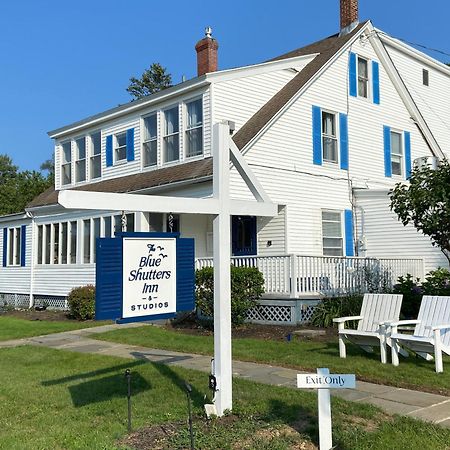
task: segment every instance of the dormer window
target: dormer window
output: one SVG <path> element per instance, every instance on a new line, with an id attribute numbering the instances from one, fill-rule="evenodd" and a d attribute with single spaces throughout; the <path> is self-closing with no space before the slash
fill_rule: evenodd
<path id="1" fill-rule="evenodd" d="M 75 141 L 76 152 L 75 173 L 75 182 L 81 182 L 86 180 L 86 138 L 82 137 Z"/>
<path id="2" fill-rule="evenodd" d="M 71 184 L 72 180 L 71 174 L 72 170 L 72 158 L 71 145 L 71 141 L 67 141 L 62 144 L 62 153 L 61 176 L 61 181 L 62 185 Z"/>
<path id="3" fill-rule="evenodd" d="M 179 159 L 179 122 L 178 105 L 172 108 L 164 111 L 164 122 L 163 153 L 163 161 L 168 162 L 175 161 Z"/>
<path id="4" fill-rule="evenodd" d="M 369 78 L 368 61 L 365 59 L 358 56 L 358 96 L 368 98 L 369 94 Z"/>
<path id="5" fill-rule="evenodd" d="M 187 117 L 186 136 L 186 156 L 189 157 L 200 155 L 203 153 L 203 121 L 202 100 L 201 98 L 186 104 Z"/>
<path id="6" fill-rule="evenodd" d="M 143 153 L 143 166 L 146 167 L 153 166 L 157 164 L 157 117 L 155 113 L 153 115 L 144 118 L 144 130 Z"/>
<path id="7" fill-rule="evenodd" d="M 123 161 L 127 159 L 127 145 L 126 132 L 124 132 L 115 135 L 115 148 L 114 150 L 115 162 Z"/>
<path id="8" fill-rule="evenodd" d="M 90 179 L 93 179 L 101 177 L 101 132 L 96 132 L 98 133 L 93 133 L 90 137 L 90 143 L 91 141 L 90 150 Z"/>

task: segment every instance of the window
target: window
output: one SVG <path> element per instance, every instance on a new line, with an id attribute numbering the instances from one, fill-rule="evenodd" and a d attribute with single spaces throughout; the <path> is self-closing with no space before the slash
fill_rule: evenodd
<path id="1" fill-rule="evenodd" d="M 72 162 L 71 147 L 71 140 L 62 144 L 62 154 L 61 177 L 61 181 L 62 185 L 71 184 L 72 180 L 71 175 Z"/>
<path id="2" fill-rule="evenodd" d="M 368 98 L 369 88 L 369 81 L 368 64 L 367 60 L 358 56 L 358 96 Z"/>
<path id="3" fill-rule="evenodd" d="M 13 228 L 9 229 L 8 244 L 9 249 L 8 254 L 8 265 L 15 266 L 20 265 L 21 247 L 21 228 L 19 227 L 17 228 Z"/>
<path id="4" fill-rule="evenodd" d="M 343 239 L 342 235 L 341 212 L 322 211 L 322 230 L 323 252 L 323 256 L 343 256 Z"/>
<path id="5" fill-rule="evenodd" d="M 186 142 L 186 156 L 190 157 L 203 154 L 203 137 L 202 126 L 203 122 L 202 99 L 198 99 L 186 104 L 187 117 Z"/>
<path id="6" fill-rule="evenodd" d="M 65 222 L 61 224 L 61 246 L 60 244 L 61 250 L 61 256 L 60 263 L 63 264 L 67 264 L 68 236 L 68 224 L 69 223 Z"/>
<path id="7" fill-rule="evenodd" d="M 59 250 L 60 248 L 59 243 L 60 237 L 59 232 L 60 228 L 58 223 L 52 225 L 52 260 L 51 258 L 52 264 L 58 264 L 59 262 Z"/>
<path id="8" fill-rule="evenodd" d="M 83 137 L 76 140 L 75 141 L 76 154 L 75 171 L 75 181 L 77 182 L 86 181 L 86 139 L 87 138 Z"/>
<path id="9" fill-rule="evenodd" d="M 95 264 L 96 260 L 96 242 L 97 238 L 101 236 L 100 222 L 100 218 L 94 218 L 93 221 L 93 243 L 92 241 L 93 247 L 92 251 L 93 257 L 93 261 Z"/>
<path id="10" fill-rule="evenodd" d="M 402 134 L 398 132 L 391 131 L 390 135 L 391 145 L 391 154 L 392 174 L 401 176 L 403 172 L 403 151 L 402 138 Z"/>
<path id="11" fill-rule="evenodd" d="M 144 118 L 144 131 L 143 154 L 143 163 L 144 167 L 153 166 L 157 164 L 157 118 L 156 113 L 152 115 Z"/>
<path id="12" fill-rule="evenodd" d="M 69 249 L 70 247 L 69 254 L 69 260 L 71 264 L 76 264 L 77 260 L 77 223 L 76 221 L 72 221 L 71 223 L 70 221 L 70 236 Z"/>
<path id="13" fill-rule="evenodd" d="M 336 163 L 338 163 L 338 145 L 336 127 L 336 116 L 335 114 L 323 111 L 322 114 L 322 137 L 323 159 L 325 161 Z"/>
<path id="14" fill-rule="evenodd" d="M 428 86 L 429 86 L 429 71 L 425 69 L 423 69 L 423 74 L 422 72 L 423 78 L 423 85 Z"/>
<path id="15" fill-rule="evenodd" d="M 90 239 L 91 237 L 91 223 L 90 219 L 85 219 L 87 220 L 83 220 L 83 263 L 90 263 L 91 247 Z"/>
<path id="16" fill-rule="evenodd" d="M 90 155 L 91 153 L 90 160 L 90 179 L 93 179 L 101 177 L 101 132 L 97 132 L 90 136 L 91 148 Z"/>
<path id="17" fill-rule="evenodd" d="M 112 221 L 110 216 L 108 216 L 103 218 L 104 224 L 104 237 L 111 237 L 112 233 L 111 235 L 112 229 L 111 230 L 112 222 Z"/>
<path id="18" fill-rule="evenodd" d="M 45 255 L 44 260 L 45 264 L 50 264 L 51 241 L 51 225 L 47 224 L 44 229 L 44 233 L 45 237 L 44 236 L 45 246 Z"/>
<path id="19" fill-rule="evenodd" d="M 126 132 L 115 135 L 116 144 L 115 142 L 115 162 L 126 160 L 127 154 L 126 136 Z"/>
<path id="20" fill-rule="evenodd" d="M 163 158 L 164 162 L 168 162 L 175 161 L 179 159 L 179 124 L 178 105 L 164 112 L 165 123 L 163 143 Z"/>
<path id="21" fill-rule="evenodd" d="M 42 264 L 43 262 L 43 225 L 39 225 L 38 228 L 38 233 L 37 252 L 37 264 Z"/>

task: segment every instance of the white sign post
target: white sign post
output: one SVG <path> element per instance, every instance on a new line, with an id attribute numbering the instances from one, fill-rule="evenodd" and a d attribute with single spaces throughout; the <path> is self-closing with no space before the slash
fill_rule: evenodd
<path id="1" fill-rule="evenodd" d="M 330 389 L 342 389 L 355 388 L 356 384 L 355 375 L 351 374 L 341 375 L 343 374 L 330 374 L 329 369 L 325 368 L 317 369 L 317 374 L 297 374 L 297 387 L 303 389 L 318 389 L 318 404 L 319 426 L 319 446 L 320 450 L 328 450 L 332 449 L 332 429 L 331 412 Z"/>

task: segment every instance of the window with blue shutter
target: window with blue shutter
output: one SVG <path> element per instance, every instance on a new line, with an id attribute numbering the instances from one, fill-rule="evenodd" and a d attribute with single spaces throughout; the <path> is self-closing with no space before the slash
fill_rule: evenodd
<path id="1" fill-rule="evenodd" d="M 8 236 L 8 232 L 7 228 L 4 228 L 3 231 L 3 247 L 2 262 L 2 266 L 5 267 L 7 266 L 7 249 L 8 245 L 7 244 Z"/>
<path id="2" fill-rule="evenodd" d="M 392 177 L 392 172 L 391 153 L 390 128 L 389 126 L 385 126 L 384 125 L 383 130 L 384 155 L 385 175 L 387 177 Z"/>
<path id="3" fill-rule="evenodd" d="M 379 68 L 379 63 L 375 61 L 372 61 L 372 75 L 373 81 L 372 79 L 373 91 L 373 103 L 376 104 L 380 104 L 380 89 Z"/>
<path id="4" fill-rule="evenodd" d="M 346 114 L 339 114 L 340 130 L 340 168 L 348 171 L 349 165 L 349 156 L 348 133 L 348 118 Z"/>
<path id="5" fill-rule="evenodd" d="M 108 135 L 107 137 L 106 135 L 106 165 L 107 167 L 111 167 L 113 164 L 113 137 L 112 135 Z"/>
<path id="6" fill-rule="evenodd" d="M 135 157 L 134 152 L 134 128 L 132 128 L 127 130 L 126 135 L 126 143 L 127 161 L 134 161 Z"/>
<path id="7" fill-rule="evenodd" d="M 406 179 L 409 179 L 411 175 L 412 168 L 411 151 L 411 139 L 410 132 L 405 131 L 404 134 L 404 139 L 405 157 L 405 161 Z"/>
<path id="8" fill-rule="evenodd" d="M 313 137 L 312 135 L 313 141 L 313 163 L 316 165 L 322 165 L 322 142 L 321 119 L 321 108 L 317 106 L 312 106 L 312 131 Z"/>
<path id="9" fill-rule="evenodd" d="M 354 252 L 353 229 L 353 215 L 352 210 L 345 210 L 344 214 L 345 228 L 345 240 L 346 256 L 354 256 Z"/>
<path id="10" fill-rule="evenodd" d="M 20 249 L 21 253 L 20 256 L 20 265 L 25 268 L 26 262 L 26 225 L 22 225 L 21 228 L 21 240 Z"/>
<path id="11" fill-rule="evenodd" d="M 349 56 L 349 92 L 350 96 L 355 97 L 357 96 L 357 57 L 355 53 L 351 52 Z"/>

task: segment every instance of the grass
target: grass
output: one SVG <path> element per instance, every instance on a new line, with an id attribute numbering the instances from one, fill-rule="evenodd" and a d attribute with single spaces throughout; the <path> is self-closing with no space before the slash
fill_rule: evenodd
<path id="1" fill-rule="evenodd" d="M 315 393 L 236 380 L 234 384 L 234 413 L 239 419 L 231 425 L 225 426 L 219 421 L 205 427 L 201 420 L 203 397 L 207 389 L 207 377 L 200 372 L 113 357 L 75 353 L 45 348 L 25 347 L 0 349 L 0 378 L 2 382 L 0 389 L 0 448 L 9 450 L 48 449 L 113 449 L 122 448 L 117 441 L 126 435 L 126 389 L 124 370 L 129 367 L 132 371 L 133 393 L 133 424 L 135 428 L 179 421 L 186 423 L 187 409 L 183 383 L 186 379 L 193 385 L 193 396 L 196 448 L 206 450 L 241 448 L 267 450 L 284 450 L 301 447 L 300 441 L 317 441 L 317 397 Z M 373 406 L 351 403 L 332 398 L 334 440 L 341 450 L 363 450 L 384 448 L 432 450 L 447 449 L 450 442 L 450 430 L 399 416 L 387 416 Z M 169 449 L 188 448 L 187 424 L 164 447 Z M 236 442 L 244 442 L 247 446 L 233 447 Z"/>
<path id="2" fill-rule="evenodd" d="M 106 323 L 91 321 L 87 322 L 69 321 L 34 321 L 22 319 L 14 317 L 0 316 L 0 341 L 3 341 L 55 333 L 102 325 Z"/>
<path id="3" fill-rule="evenodd" d="M 381 384 L 385 384 L 412 389 L 423 390 L 450 395 L 450 358 L 444 358 L 444 373 L 436 374 L 434 363 L 412 356 L 406 359 L 402 358 L 399 366 L 395 367 L 390 364 L 381 365 L 378 352 L 370 355 L 350 343 L 347 347 L 347 358 L 342 360 L 339 356 L 337 337 L 324 342 L 297 339 L 290 342 L 275 341 L 246 338 L 236 338 L 232 340 L 233 352 L 233 358 L 237 360 L 250 361 L 315 371 L 317 367 L 327 367 L 338 373 L 355 373 L 358 379 Z M 213 355 L 213 336 L 196 336 L 157 327 L 144 327 L 113 331 L 96 335 L 96 339 L 100 339 L 134 345 L 208 355 Z"/>

